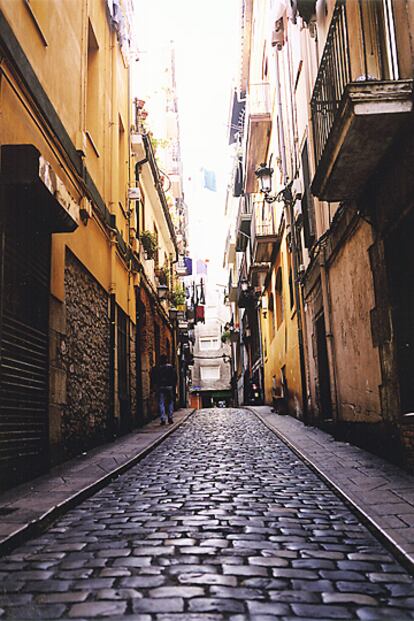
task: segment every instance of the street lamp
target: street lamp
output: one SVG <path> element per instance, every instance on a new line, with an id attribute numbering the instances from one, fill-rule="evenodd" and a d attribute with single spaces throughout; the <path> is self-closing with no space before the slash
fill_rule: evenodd
<path id="1" fill-rule="evenodd" d="M 265 200 L 272 203 L 274 199 L 269 201 L 268 196 L 270 194 L 272 187 L 272 176 L 274 171 L 270 164 L 262 163 L 255 172 L 255 174 L 259 181 L 260 185 L 260 190 L 265 196 Z"/>
<path id="2" fill-rule="evenodd" d="M 168 286 L 163 284 L 159 284 L 157 287 L 158 296 L 160 300 L 161 301 L 166 300 L 168 296 Z"/>
<path id="3" fill-rule="evenodd" d="M 272 176 L 274 171 L 271 167 L 271 158 L 268 165 L 262 162 L 255 172 L 260 184 L 260 192 L 264 194 L 264 199 L 267 203 L 271 203 L 282 200 L 287 205 L 291 203 L 293 199 L 292 194 L 292 187 L 293 181 L 289 182 L 278 194 L 271 196 L 272 184 Z"/>

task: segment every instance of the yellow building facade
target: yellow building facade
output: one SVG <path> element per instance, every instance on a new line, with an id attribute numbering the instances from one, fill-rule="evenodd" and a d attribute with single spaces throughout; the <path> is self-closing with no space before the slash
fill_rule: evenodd
<path id="1" fill-rule="evenodd" d="M 128 64 L 132 49 L 132 3 L 128 0 L 117 3 L 102 0 L 67 2 L 28 0 L 0 0 L 0 114 L 1 192 L 0 231 L 1 238 L 0 331 L 0 476 L 6 485 L 30 476 L 50 465 L 125 431 L 146 418 L 139 403 L 142 398 L 142 370 L 138 354 L 142 346 L 137 328 L 140 285 L 148 270 L 142 258 L 139 221 L 145 218 L 158 230 L 157 252 L 172 266 L 175 235 L 152 180 L 140 204 L 135 189 L 139 184 L 131 151 L 131 108 Z M 172 328 L 165 308 L 160 314 L 173 342 Z M 157 297 L 156 281 L 152 292 Z"/>

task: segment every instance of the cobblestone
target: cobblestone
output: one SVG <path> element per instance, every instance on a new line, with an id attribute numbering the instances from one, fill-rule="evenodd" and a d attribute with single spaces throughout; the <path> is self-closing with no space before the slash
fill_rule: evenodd
<path id="1" fill-rule="evenodd" d="M 414 620 L 414 581 L 329 488 L 250 412 L 234 410 L 201 410 L 141 462 L 67 514 L 47 532 L 1 559 L 0 619 L 100 619 L 142 621 L 273 621 L 347 619 L 358 621 Z"/>

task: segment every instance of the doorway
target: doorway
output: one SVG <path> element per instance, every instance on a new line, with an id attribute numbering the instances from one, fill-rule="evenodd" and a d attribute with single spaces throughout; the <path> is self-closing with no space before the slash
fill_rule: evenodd
<path id="1" fill-rule="evenodd" d="M 385 246 L 391 297 L 391 303 L 395 341 L 395 347 L 400 397 L 400 408 L 402 414 L 413 413 L 414 409 L 414 280 L 414 246 L 411 233 L 414 229 L 414 212 L 407 216 L 398 228 L 386 242 Z"/>
<path id="2" fill-rule="evenodd" d="M 326 341 L 326 334 L 324 316 L 323 311 L 315 320 L 317 355 L 318 382 L 319 386 L 319 401 L 321 417 L 324 420 L 332 419 L 332 407 L 330 383 L 330 375 Z"/>

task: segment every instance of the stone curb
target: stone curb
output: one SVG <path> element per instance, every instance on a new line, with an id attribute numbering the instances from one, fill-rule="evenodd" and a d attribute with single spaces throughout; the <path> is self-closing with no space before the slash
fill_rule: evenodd
<path id="1" fill-rule="evenodd" d="M 194 414 L 195 410 L 194 408 L 179 421 L 175 423 L 169 428 L 158 438 L 130 459 L 113 470 L 106 474 L 96 481 L 88 485 L 34 519 L 30 522 L 12 533 L 0 542 L 0 556 L 6 554 L 29 539 L 40 534 L 53 522 L 65 513 L 85 500 L 104 487 L 113 479 L 130 469 L 150 453 Z"/>
<path id="2" fill-rule="evenodd" d="M 335 494 L 341 498 L 341 499 L 386 548 L 393 554 L 400 563 L 410 574 L 414 575 L 414 560 L 394 539 L 390 537 L 377 521 L 353 500 L 347 494 L 344 490 L 340 487 L 298 448 L 280 431 L 276 429 L 258 412 L 247 406 L 243 406 L 240 408 L 251 412 L 313 471 L 322 479 Z"/>

